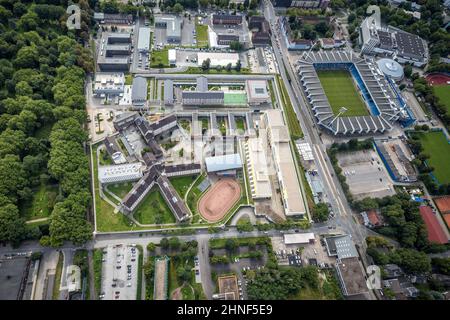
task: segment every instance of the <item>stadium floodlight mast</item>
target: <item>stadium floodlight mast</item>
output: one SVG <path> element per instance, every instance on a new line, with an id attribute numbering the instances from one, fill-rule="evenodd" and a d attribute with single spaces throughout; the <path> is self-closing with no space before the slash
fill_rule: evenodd
<path id="1" fill-rule="evenodd" d="M 345 113 L 348 109 L 344 107 L 341 107 L 339 110 L 339 112 L 337 116 L 338 117 Z"/>

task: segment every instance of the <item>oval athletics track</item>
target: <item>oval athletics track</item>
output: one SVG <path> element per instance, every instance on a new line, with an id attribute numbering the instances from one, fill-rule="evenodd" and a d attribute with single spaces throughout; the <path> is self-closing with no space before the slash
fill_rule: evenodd
<path id="1" fill-rule="evenodd" d="M 221 179 L 213 185 L 209 191 L 201 197 L 198 203 L 198 210 L 202 217 L 209 222 L 213 223 L 221 220 L 240 198 L 241 190 L 240 184 L 236 181 L 232 179 Z"/>

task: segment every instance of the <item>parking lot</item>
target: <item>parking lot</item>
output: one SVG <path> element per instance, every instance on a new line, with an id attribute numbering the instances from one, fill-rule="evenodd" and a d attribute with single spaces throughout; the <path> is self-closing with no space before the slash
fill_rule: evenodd
<path id="1" fill-rule="evenodd" d="M 138 249 L 132 245 L 125 246 L 120 244 L 118 245 L 111 245 L 103 250 L 102 271 L 102 290 L 99 298 L 107 300 L 136 300 L 137 286 L 138 259 L 139 253 Z"/>
<path id="2" fill-rule="evenodd" d="M 357 200 L 367 197 L 371 197 L 380 198 L 386 196 L 394 195 L 395 191 L 391 180 L 387 171 L 375 150 L 364 150 L 362 151 L 338 154 L 337 156 L 339 165 L 342 169 L 342 174 L 346 177 L 346 181 L 349 186 L 351 192 Z"/>
<path id="3" fill-rule="evenodd" d="M 326 250 L 326 247 L 321 243 L 320 236 L 316 235 L 315 244 L 304 244 L 306 245 L 299 244 L 285 245 L 283 237 L 271 237 L 272 246 L 277 258 L 278 263 L 279 265 L 300 266 L 304 266 L 310 264 L 310 259 L 315 259 L 318 265 L 325 267 L 334 263 L 334 259 L 329 257 Z"/>

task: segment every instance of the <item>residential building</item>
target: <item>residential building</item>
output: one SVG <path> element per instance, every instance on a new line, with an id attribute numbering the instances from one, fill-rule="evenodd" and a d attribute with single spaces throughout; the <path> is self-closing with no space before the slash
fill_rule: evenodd
<path id="1" fill-rule="evenodd" d="M 181 18 L 177 16 L 165 15 L 163 16 L 156 16 L 155 19 L 155 27 L 158 28 L 165 28 L 166 30 L 166 38 L 168 43 L 180 43 L 181 41 L 181 30 L 183 25 L 182 20 Z"/>
<path id="2" fill-rule="evenodd" d="M 314 244 L 315 240 L 315 236 L 314 233 L 293 233 L 291 234 L 285 234 L 283 235 L 284 239 L 284 243 L 287 245 L 309 244 Z"/>
<path id="3" fill-rule="evenodd" d="M 357 295 L 368 293 L 368 289 L 362 265 L 357 257 L 353 257 L 351 258 L 347 258 L 337 262 L 335 266 L 343 295 L 348 298 Z"/>
<path id="4" fill-rule="evenodd" d="M 251 105 L 258 105 L 269 102 L 271 98 L 267 88 L 267 84 L 266 80 L 247 80 L 246 83 L 245 90 L 246 88 L 248 103 Z"/>
<path id="5" fill-rule="evenodd" d="M 133 106 L 138 107 L 144 107 L 147 99 L 147 82 L 146 78 L 142 77 L 135 77 L 133 78 L 132 89 L 132 102 Z"/>
<path id="6" fill-rule="evenodd" d="M 272 0 L 274 7 L 285 7 L 283 8 L 296 7 L 306 9 L 315 9 L 320 8 L 324 9 L 328 7 L 330 0 Z"/>
<path id="7" fill-rule="evenodd" d="M 220 46 L 228 46 L 233 42 L 239 42 L 239 37 L 238 35 L 222 34 L 218 34 L 217 37 L 217 44 Z"/>
<path id="8" fill-rule="evenodd" d="M 208 91 L 208 80 L 205 76 L 201 76 L 196 79 L 197 83 L 196 91 L 186 90 L 182 91 L 182 105 L 198 105 L 200 106 L 205 105 L 224 105 L 224 91 Z"/>
<path id="9" fill-rule="evenodd" d="M 139 27 L 138 42 L 138 51 L 142 53 L 147 53 L 149 52 L 151 48 L 150 47 L 151 29 L 148 27 L 141 27 L 140 29 Z"/>
<path id="10" fill-rule="evenodd" d="M 165 79 L 167 80 L 164 80 L 164 104 L 167 105 L 173 105 L 174 103 L 174 98 L 173 81 L 169 79 Z"/>
<path id="11" fill-rule="evenodd" d="M 263 118 L 263 121 L 267 130 L 267 137 L 275 167 L 284 209 L 286 216 L 299 216 L 304 217 L 306 213 L 304 200 L 300 184 L 298 178 L 296 166 L 290 144 L 290 137 L 289 132 L 283 118 L 282 110 L 278 109 L 272 109 L 266 111 Z"/>
<path id="12" fill-rule="evenodd" d="M 245 150 L 247 169 L 252 199 L 268 199 L 272 197 L 272 191 L 267 158 L 267 144 L 261 135 L 260 137 L 249 138 L 245 144 Z"/>
<path id="13" fill-rule="evenodd" d="M 224 14 L 226 15 L 213 14 L 212 18 L 213 20 L 213 24 L 215 25 L 219 24 L 220 25 L 238 25 L 242 24 L 243 19 L 243 16 L 239 15 L 234 15 Z"/>
<path id="14" fill-rule="evenodd" d="M 235 170 L 238 169 L 242 169 L 243 164 L 239 153 L 231 154 L 219 156 L 207 157 L 205 159 L 205 163 L 207 172 L 212 173 L 217 173 L 225 171 Z"/>
<path id="15" fill-rule="evenodd" d="M 138 163 L 127 164 L 108 166 L 98 166 L 98 178 L 101 184 L 115 183 L 119 183 L 131 181 L 136 181 L 142 178 L 143 175 L 142 170 L 142 164 L 138 162 Z"/>
<path id="16" fill-rule="evenodd" d="M 252 30 L 252 43 L 255 45 L 270 45 L 271 43 L 271 35 L 270 26 L 267 20 L 262 16 L 253 16 L 249 18 L 249 29 Z"/>
<path id="17" fill-rule="evenodd" d="M 93 92 L 95 96 L 101 98 L 105 97 L 122 96 L 124 92 L 125 77 L 123 72 L 119 72 L 115 73 L 101 72 L 97 72 L 95 75 Z"/>
<path id="18" fill-rule="evenodd" d="M 130 14 L 111 14 L 99 12 L 94 12 L 94 20 L 100 23 L 101 24 L 115 24 L 113 25 L 120 24 L 129 24 L 133 23 L 133 16 Z"/>
<path id="19" fill-rule="evenodd" d="M 202 67 L 203 62 L 208 59 L 210 59 L 210 68 L 214 68 L 218 66 L 225 67 L 229 64 L 231 63 L 232 67 L 234 68 L 239 60 L 239 54 L 237 53 L 212 52 L 211 52 L 198 52 L 197 57 L 198 59 L 197 63 L 198 67 Z"/>

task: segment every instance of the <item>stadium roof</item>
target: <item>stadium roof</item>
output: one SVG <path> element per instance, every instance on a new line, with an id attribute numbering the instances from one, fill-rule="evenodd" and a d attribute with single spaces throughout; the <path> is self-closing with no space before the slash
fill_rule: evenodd
<path id="1" fill-rule="evenodd" d="M 405 56 L 416 58 L 420 58 L 424 56 L 426 52 L 426 46 L 423 41 L 419 36 L 409 33 L 402 31 L 397 31 L 395 34 L 396 43 L 398 48 L 398 52 Z"/>
<path id="2" fill-rule="evenodd" d="M 430 206 L 420 206 L 419 208 L 421 216 L 425 223 L 428 234 L 428 240 L 431 242 L 442 244 L 448 243 L 448 238 L 445 233 L 438 221 L 435 215 Z"/>
<path id="3" fill-rule="evenodd" d="M 242 161 L 240 156 L 237 152 L 236 154 L 231 154 L 219 156 L 209 157 L 205 158 L 205 162 L 206 166 L 208 172 L 216 172 L 242 168 Z"/>
<path id="4" fill-rule="evenodd" d="M 380 70 L 381 71 L 386 75 L 394 79 L 395 80 L 400 80 L 402 79 L 404 74 L 403 72 L 403 68 L 399 63 L 392 59 L 384 58 L 377 61 L 377 65 Z"/>
<path id="5" fill-rule="evenodd" d="M 299 75 L 318 123 L 331 131 L 335 134 L 356 134 L 383 132 L 392 129 L 393 122 L 399 119 L 400 110 L 398 105 L 397 99 L 391 97 L 390 90 L 390 86 L 386 79 L 379 74 L 376 70 L 376 65 L 356 56 L 352 51 L 340 50 L 332 50 L 330 51 L 313 51 L 303 54 L 300 60 L 299 69 Z M 350 117 L 335 115 L 321 84 L 316 72 L 316 66 L 326 64 L 332 67 L 339 64 L 344 64 L 353 65 L 360 78 L 359 82 L 367 88 L 367 94 L 373 102 L 370 106 L 375 106 L 375 109 L 371 108 L 373 112 L 377 111 L 379 113 L 366 116 L 350 116 Z"/>

